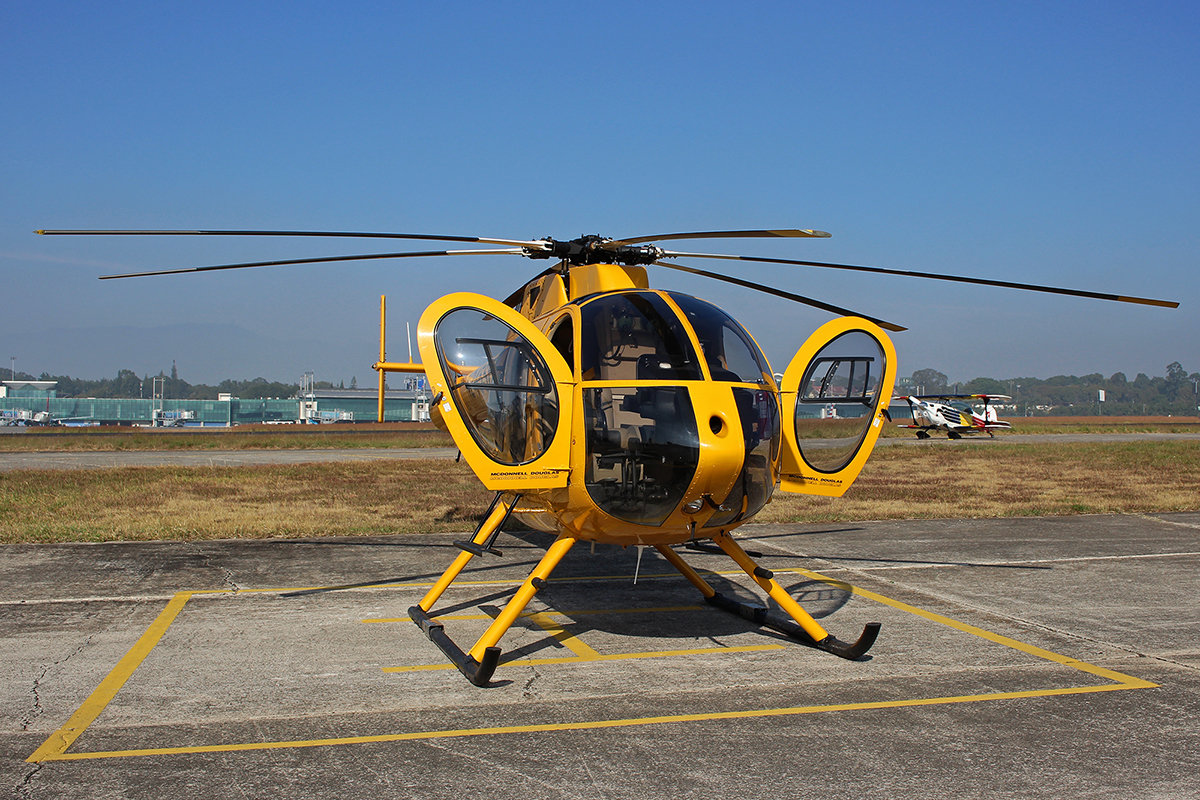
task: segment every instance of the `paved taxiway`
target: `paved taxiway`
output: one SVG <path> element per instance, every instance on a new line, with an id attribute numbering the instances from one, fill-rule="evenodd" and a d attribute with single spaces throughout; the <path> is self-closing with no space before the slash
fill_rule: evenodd
<path id="1" fill-rule="evenodd" d="M 400 459 L 439 459 L 454 458 L 459 451 L 452 447 L 430 448 L 384 448 L 197 451 L 106 451 L 84 452 L 60 451 L 32 452 L 0 452 L 0 471 L 23 469 L 97 469 L 138 466 L 174 466 L 187 467 L 210 466 L 226 467 L 334 462 L 339 461 L 374 461 Z"/>
<path id="2" fill-rule="evenodd" d="M 180 451 L 16 452 L 0 452 L 0 471 L 20 469 L 88 469 L 139 466 L 248 466 L 268 464 L 290 464 L 341 461 L 373 461 L 397 459 L 443 459 L 456 457 L 459 451 L 453 447 L 430 448 L 377 448 L 281 450 Z M 879 439 L 876 446 L 994 446 L 1006 444 L 1142 441 L 1200 441 L 1200 433 L 1136 433 L 1132 434 L 1009 434 L 996 437 L 976 437 L 955 441 L 938 434 L 926 441 L 912 437 Z"/>
<path id="3" fill-rule="evenodd" d="M 1200 513 L 1155 515 L 746 526 L 740 538 L 821 623 L 845 640 L 869 621 L 882 622 L 882 635 L 868 659 L 853 663 L 785 641 L 700 602 L 697 592 L 650 549 L 644 552 L 636 585 L 637 548 L 577 545 L 502 645 L 513 661 L 498 670 L 494 688 L 474 689 L 404 615 L 456 552 L 448 535 L 313 540 L 0 546 L 0 666 L 3 670 L 3 780 L 13 798 L 421 797 L 658 798 L 876 798 L 1047 797 L 1175 798 L 1200 796 Z M 503 558 L 478 558 L 438 606 L 450 634 L 468 645 L 542 552 L 547 536 L 502 534 Z M 684 552 L 722 591 L 750 599 L 749 583 L 724 556 Z"/>

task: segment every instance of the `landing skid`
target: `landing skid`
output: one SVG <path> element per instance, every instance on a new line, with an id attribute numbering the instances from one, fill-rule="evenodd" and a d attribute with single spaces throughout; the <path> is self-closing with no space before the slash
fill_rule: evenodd
<path id="1" fill-rule="evenodd" d="M 430 616 L 433 606 L 474 556 L 486 553 L 499 554 L 492 545 L 500 528 L 518 502 L 519 495 L 504 501 L 500 492 L 469 542 L 456 543 L 462 551 L 420 602 L 409 609 L 409 615 L 425 634 L 474 686 L 487 687 L 501 659 L 500 640 L 539 590 L 543 589 L 552 571 L 577 541 L 572 535 L 560 534 L 511 599 L 472 648 L 464 652 L 445 631 L 444 625 Z M 791 619 L 772 614 L 766 607 L 741 602 L 718 593 L 668 545 L 654 545 L 655 549 L 701 592 L 709 604 L 786 635 L 799 643 L 851 660 L 861 658 L 874 644 L 880 628 L 879 623 L 869 623 L 855 643 L 845 643 L 825 631 L 774 579 L 773 573 L 761 567 L 723 530 L 711 536 L 716 548 L 730 556 Z"/>
<path id="2" fill-rule="evenodd" d="M 848 660 L 857 660 L 866 654 L 876 641 L 881 625 L 880 623 L 868 623 L 857 641 L 853 643 L 844 642 L 831 635 L 820 641 L 816 641 L 802 628 L 791 620 L 774 615 L 765 607 L 741 602 L 717 593 L 705 600 L 715 607 L 735 614 L 749 621 L 791 637 L 800 644 L 828 652 Z"/>

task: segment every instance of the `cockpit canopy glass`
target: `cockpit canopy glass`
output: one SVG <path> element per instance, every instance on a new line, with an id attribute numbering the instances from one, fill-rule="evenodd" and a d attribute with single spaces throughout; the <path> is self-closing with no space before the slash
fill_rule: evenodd
<path id="1" fill-rule="evenodd" d="M 699 462 L 700 447 L 695 412 L 686 386 L 642 386 L 585 388 L 583 392 L 585 431 L 588 457 L 585 478 L 586 489 L 599 508 L 616 518 L 647 526 L 660 526 L 681 501 L 693 479 Z"/>
<path id="2" fill-rule="evenodd" d="M 696 333 L 713 380 L 752 383 L 768 386 L 773 382 L 769 366 L 763 354 L 750 336 L 738 322 L 716 306 L 690 296 L 676 293 L 669 293 L 670 297 L 682 310 Z"/>
<path id="3" fill-rule="evenodd" d="M 702 376 L 697 357 L 682 324 L 668 304 L 656 294 L 648 292 L 631 292 L 603 296 L 581 305 L 580 375 L 583 381 L 640 380 L 701 380 Z"/>

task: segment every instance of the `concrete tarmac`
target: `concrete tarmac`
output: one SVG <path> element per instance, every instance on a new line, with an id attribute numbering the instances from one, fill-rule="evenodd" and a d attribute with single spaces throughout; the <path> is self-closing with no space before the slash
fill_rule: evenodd
<path id="1" fill-rule="evenodd" d="M 739 538 L 824 627 L 849 641 L 870 621 L 882 622 L 881 637 L 867 658 L 852 662 L 802 646 L 712 607 L 654 551 L 578 544 L 502 642 L 506 657 L 489 689 L 469 685 L 405 615 L 457 553 L 450 535 L 294 540 L 0 546 L 0 664 L 3 668 L 2 777 L 12 798 L 465 798 L 1123 798 L 1200 798 L 1200 513 L 745 526 Z M 520 532 L 500 535 L 501 557 L 476 557 L 434 609 L 456 641 L 468 648 L 541 555 L 550 537 Z M 752 600 L 753 584 L 723 555 L 680 550 L 721 592 Z"/>

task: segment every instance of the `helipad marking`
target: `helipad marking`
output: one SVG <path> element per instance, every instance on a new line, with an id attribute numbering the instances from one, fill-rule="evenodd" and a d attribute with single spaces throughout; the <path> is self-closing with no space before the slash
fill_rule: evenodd
<path id="1" fill-rule="evenodd" d="M 563 723 L 552 723 L 484 728 L 413 732 L 325 739 L 201 746 L 154 748 L 131 750 L 65 754 L 43 760 L 80 760 L 137 756 L 185 754 L 328 746 L 333 745 L 467 737 L 519 733 L 584 730 L 717 720 L 726 720 L 786 716 L 826 712 L 910 707 L 1090 693 L 1142 687 L 1120 684 L 1111 684 L 1097 687 L 1064 688 L 949 697 L 751 710 Z"/>
<path id="2" fill-rule="evenodd" d="M 191 592 L 182 592 L 177 594 L 133 646 L 65 724 L 42 744 L 26 761 L 33 762 L 52 760 L 69 748 L 105 708 L 136 669 L 149 654 L 178 615 L 191 596 Z"/>
<path id="3" fill-rule="evenodd" d="M 808 570 L 795 568 L 788 570 L 848 590 L 862 597 L 1025 653 L 1114 682 L 1102 685 L 971 695 L 735 711 L 561 723 L 425 731 L 336 738 L 139 749 L 74 753 L 66 752 L 90 726 L 159 641 L 192 596 L 199 594 L 237 594 L 233 591 L 179 592 L 154 622 L 73 715 L 25 761 L 33 763 L 143 756 L 260 750 L 540 732 L 586 730 L 702 721 L 743 719 L 842 711 L 912 707 L 1039 697 L 1059 696 L 1156 687 L 1157 684 L 1068 657 L 960 622 Z"/>
<path id="4" fill-rule="evenodd" d="M 574 657 L 544 658 L 525 658 L 518 656 L 500 661 L 500 667 L 563 664 L 593 661 L 615 661 L 645 658 L 659 658 L 686 655 L 741 653 L 783 649 L 784 645 L 776 644 L 744 646 L 726 646 L 610 654 L 601 654 L 570 633 L 552 618 L 608 614 L 654 613 L 705 610 L 700 606 L 680 606 L 674 607 L 592 610 L 561 612 L 552 611 L 524 612 L 518 617 L 529 619 L 574 653 Z M 448 663 L 389 667 L 381 668 L 384 673 L 451 670 L 456 669 L 455 665 Z M 437 617 L 438 620 L 487 620 L 493 618 L 488 615 L 450 615 Z M 367 619 L 363 623 L 400 621 L 409 622 L 407 618 Z"/>
<path id="5" fill-rule="evenodd" d="M 688 655 L 722 654 L 755 652 L 784 649 L 784 645 L 755 645 L 747 646 L 712 647 L 658 651 L 643 651 L 614 654 L 596 654 L 592 656 L 579 655 L 572 657 L 550 658 L 520 658 L 501 662 L 498 667 L 537 665 L 568 664 L 592 661 L 616 661 L 646 658 L 658 658 Z M 452 664 L 430 664 L 425 665 L 386 667 L 381 670 L 386 673 L 452 670 L 457 668 Z"/>

